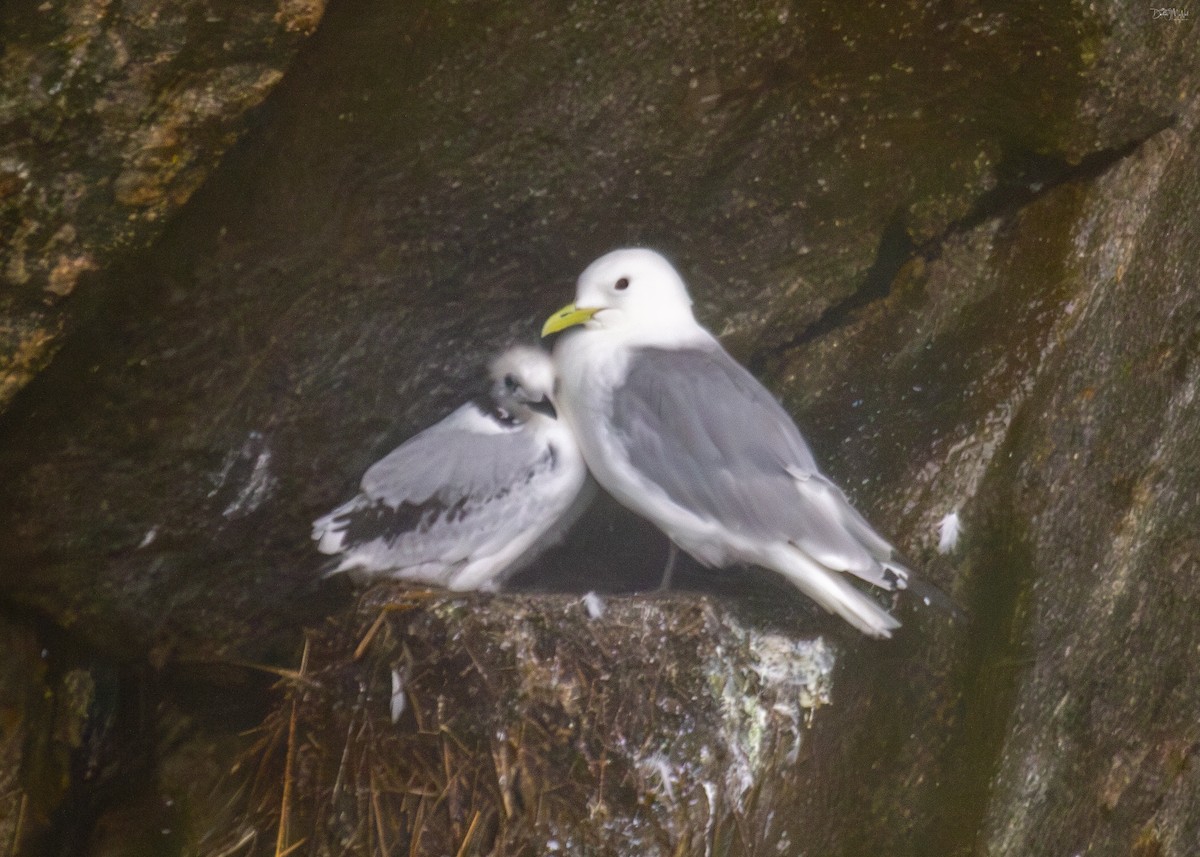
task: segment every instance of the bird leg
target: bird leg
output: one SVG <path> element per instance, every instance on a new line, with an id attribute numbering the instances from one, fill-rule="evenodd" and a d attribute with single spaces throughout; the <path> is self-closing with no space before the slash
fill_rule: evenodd
<path id="1" fill-rule="evenodd" d="M 665 591 L 670 588 L 673 571 L 678 557 L 678 549 L 674 542 L 668 539 L 669 550 L 668 557 L 663 571 L 661 581 L 658 588 L 659 591 Z"/>

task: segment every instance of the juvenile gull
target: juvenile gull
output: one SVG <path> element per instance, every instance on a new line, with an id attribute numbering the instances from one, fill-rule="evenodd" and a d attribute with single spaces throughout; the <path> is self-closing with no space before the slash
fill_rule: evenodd
<path id="1" fill-rule="evenodd" d="M 685 283 L 663 256 L 644 248 L 610 252 L 590 265 L 579 277 L 575 301 L 546 320 L 542 336 L 582 324 L 559 339 L 553 353 L 560 384 L 556 401 L 561 416 L 571 427 L 591 473 L 618 501 L 658 525 L 678 546 L 709 567 L 722 567 L 739 562 L 777 570 L 818 603 L 873 637 L 888 637 L 900 623 L 841 576 L 845 571 L 887 591 L 907 586 L 909 571 L 895 559 L 894 548 L 852 507 L 840 489 L 820 473 L 807 443 L 778 401 L 695 320 Z"/>
<path id="2" fill-rule="evenodd" d="M 359 495 L 313 523 L 312 535 L 322 553 L 341 555 L 332 573 L 350 571 L 361 577 L 387 577 L 435 584 L 458 590 L 495 590 L 506 578 L 559 538 L 582 511 L 593 492 L 584 490 L 587 470 L 569 428 L 555 417 L 548 401 L 554 385 L 554 370 L 549 355 L 537 348 L 513 347 L 495 359 L 489 370 L 493 383 L 489 398 L 469 402 L 398 447 L 365 471 Z"/>

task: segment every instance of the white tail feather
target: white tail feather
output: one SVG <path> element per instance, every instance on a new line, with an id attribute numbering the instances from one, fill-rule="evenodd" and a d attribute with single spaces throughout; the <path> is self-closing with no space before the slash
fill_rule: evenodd
<path id="1" fill-rule="evenodd" d="M 317 548 L 320 553 L 331 555 L 339 553 L 346 549 L 345 534 L 349 522 L 346 517 L 368 503 L 366 496 L 361 494 L 313 522 L 311 538 L 318 543 Z"/>
<path id="2" fill-rule="evenodd" d="M 769 554 L 770 561 L 763 564 L 781 573 L 803 592 L 827 610 L 840 616 L 863 633 L 876 638 L 890 638 L 892 632 L 902 624 L 869 597 L 852 586 L 837 572 L 829 570 L 790 545 L 783 545 L 771 550 Z"/>

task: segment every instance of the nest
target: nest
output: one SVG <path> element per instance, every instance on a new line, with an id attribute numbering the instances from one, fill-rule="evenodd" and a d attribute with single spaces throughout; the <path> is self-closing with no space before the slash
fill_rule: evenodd
<path id="1" fill-rule="evenodd" d="M 827 701 L 835 651 L 820 637 L 798 640 L 748 629 L 705 597 L 583 599 L 567 596 L 431 594 L 384 586 L 366 592 L 354 613 L 309 633 L 302 670 L 284 682 L 281 703 L 264 724 L 254 757 L 253 811 L 223 853 L 342 855 L 746 854 L 773 853 L 797 835 L 798 762 L 812 711 Z"/>

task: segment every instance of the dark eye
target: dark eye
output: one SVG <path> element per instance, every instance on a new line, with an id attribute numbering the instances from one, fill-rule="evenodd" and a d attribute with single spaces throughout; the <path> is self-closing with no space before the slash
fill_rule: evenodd
<path id="1" fill-rule="evenodd" d="M 506 389 L 511 392 L 516 390 L 519 385 L 515 376 L 511 374 L 507 374 L 504 378 L 504 384 Z"/>
<path id="2" fill-rule="evenodd" d="M 630 281 L 628 277 L 622 277 L 616 281 L 615 286 L 615 290 L 624 290 L 628 288 L 630 284 Z"/>

